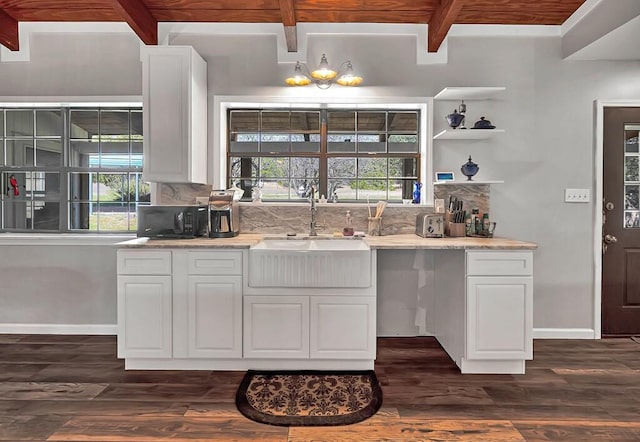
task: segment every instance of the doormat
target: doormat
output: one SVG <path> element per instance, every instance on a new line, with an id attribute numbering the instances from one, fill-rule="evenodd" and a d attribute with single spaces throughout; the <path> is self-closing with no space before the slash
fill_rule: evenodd
<path id="1" fill-rule="evenodd" d="M 362 421 L 374 415 L 382 406 L 382 391 L 374 371 L 341 371 L 337 372 L 315 371 L 257 371 L 249 370 L 245 376 L 236 394 L 236 407 L 246 417 L 257 422 L 280 426 L 328 426 L 347 425 Z"/>

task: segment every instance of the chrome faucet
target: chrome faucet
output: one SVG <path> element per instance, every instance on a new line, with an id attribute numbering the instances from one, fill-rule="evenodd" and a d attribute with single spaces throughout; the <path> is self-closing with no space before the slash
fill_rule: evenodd
<path id="1" fill-rule="evenodd" d="M 311 186 L 310 195 L 310 210 L 311 214 L 310 229 L 309 236 L 317 236 L 316 228 L 317 220 L 316 221 L 317 213 L 317 209 L 315 199 L 315 186 Z"/>

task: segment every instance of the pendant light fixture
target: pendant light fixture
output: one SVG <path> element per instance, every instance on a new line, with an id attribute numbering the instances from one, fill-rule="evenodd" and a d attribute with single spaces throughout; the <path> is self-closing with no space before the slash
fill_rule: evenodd
<path id="1" fill-rule="evenodd" d="M 317 69 L 310 71 L 306 65 L 297 61 L 294 70 L 294 75 L 285 80 L 286 84 L 293 86 L 305 86 L 313 82 L 319 89 L 328 89 L 332 84 L 336 83 L 343 86 L 356 86 L 362 83 L 363 78 L 355 74 L 352 66 L 351 61 L 346 61 L 341 64 L 337 71 L 331 68 L 326 57 L 326 54 L 322 54 L 320 63 Z"/>

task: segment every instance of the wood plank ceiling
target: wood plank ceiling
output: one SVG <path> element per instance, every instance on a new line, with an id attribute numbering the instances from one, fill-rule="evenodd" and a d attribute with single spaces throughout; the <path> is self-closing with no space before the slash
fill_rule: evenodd
<path id="1" fill-rule="evenodd" d="M 374 0 L 0 0 L 0 44 L 14 51 L 19 50 L 18 23 L 43 21 L 64 22 L 90 21 L 105 22 L 127 22 L 145 44 L 157 45 L 157 22 L 228 22 L 251 23 L 283 23 L 289 52 L 297 51 L 296 24 L 302 22 L 331 23 L 381 23 L 428 24 L 428 52 L 436 52 L 453 24 L 560 25 L 578 9 L 585 0 Z"/>

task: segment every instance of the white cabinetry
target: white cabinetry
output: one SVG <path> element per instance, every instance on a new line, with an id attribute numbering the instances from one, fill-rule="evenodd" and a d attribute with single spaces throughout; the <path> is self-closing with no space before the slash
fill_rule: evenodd
<path id="1" fill-rule="evenodd" d="M 468 360 L 505 359 L 532 359 L 533 299 L 532 256 L 531 252 L 484 252 L 467 252 L 467 305 L 466 356 Z"/>
<path id="2" fill-rule="evenodd" d="M 146 251 L 133 254 L 119 250 L 117 257 L 118 278 L 117 289 L 118 305 L 117 309 L 118 323 L 118 357 L 170 358 L 172 354 L 172 296 L 171 251 Z"/>
<path id="3" fill-rule="evenodd" d="M 143 144 L 144 162 L 143 177 L 145 181 L 158 182 L 207 183 L 207 64 L 191 46 L 146 46 L 141 49 L 141 55 L 143 70 L 143 125 L 144 137 Z"/>
<path id="4" fill-rule="evenodd" d="M 309 296 L 245 296 L 244 301 L 244 358 L 272 358 L 305 359 L 309 358 Z"/>
<path id="5" fill-rule="evenodd" d="M 342 296 L 310 296 L 310 357 L 317 359 L 375 359 L 376 339 L 376 298 L 370 297 Z"/>
<path id="6" fill-rule="evenodd" d="M 199 251 L 179 249 L 158 251 L 118 250 L 118 355 L 127 359 L 184 358 L 242 358 L 242 251 Z"/>

